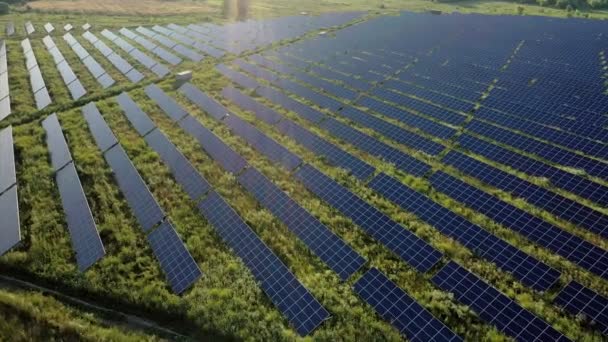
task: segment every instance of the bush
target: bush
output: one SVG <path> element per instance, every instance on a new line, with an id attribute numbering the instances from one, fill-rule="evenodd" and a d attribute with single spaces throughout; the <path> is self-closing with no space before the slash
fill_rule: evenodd
<path id="1" fill-rule="evenodd" d="M 10 11 L 9 5 L 5 2 L 0 2 L 0 15 L 8 14 Z"/>

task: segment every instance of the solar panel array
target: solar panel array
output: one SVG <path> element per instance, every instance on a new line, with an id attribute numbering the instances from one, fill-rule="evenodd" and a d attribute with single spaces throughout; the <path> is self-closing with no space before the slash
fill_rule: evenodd
<path id="1" fill-rule="evenodd" d="M 110 48 L 102 41 L 89 31 L 87 31 L 81 35 L 90 42 L 107 60 L 117 69 L 132 82 L 136 83 L 142 80 L 145 76 L 131 65 L 131 64 L 118 54 Z"/>
<path id="2" fill-rule="evenodd" d="M 74 73 L 72 69 L 67 61 L 56 45 L 51 36 L 46 35 L 43 39 L 44 44 L 49 52 L 53 57 L 57 68 L 63 80 L 71 94 L 73 100 L 77 100 L 86 94 L 86 91 L 82 84 L 78 78 Z"/>
<path id="3" fill-rule="evenodd" d="M 163 48 L 153 43 L 147 39 L 126 28 L 121 28 L 119 31 L 122 35 L 136 42 L 143 47 L 168 63 L 172 65 L 180 64 L 183 60 L 179 57 Z"/>
<path id="4" fill-rule="evenodd" d="M 262 288 L 279 309 L 285 314 L 291 323 L 301 335 L 307 335 L 329 317 L 329 313 L 318 302 L 297 280 L 291 272 L 218 194 L 214 192 L 209 184 L 155 125 L 150 119 L 127 94 L 123 93 L 117 99 L 126 116 L 134 127 L 146 141 L 160 156 L 171 171 L 177 181 L 198 205 L 200 212 L 214 227 L 227 244 L 231 247 L 250 269 L 255 277 L 261 284 Z M 159 89 L 154 87 L 157 98 L 165 102 L 169 99 L 160 97 Z M 159 237 L 155 239 L 158 243 L 162 243 L 163 239 Z M 171 108 L 165 106 L 161 108 Z"/>
<path id="5" fill-rule="evenodd" d="M 163 77 L 170 73 L 170 70 L 164 65 L 158 62 L 147 55 L 120 37 L 105 28 L 101 33 L 101 34 L 108 39 L 118 46 L 136 60 L 154 73 L 159 77 Z"/>
<path id="6" fill-rule="evenodd" d="M 32 35 L 35 31 L 35 29 L 33 25 L 30 21 L 27 21 L 24 25 L 25 30 L 27 35 Z"/>
<path id="7" fill-rule="evenodd" d="M 95 104 L 91 102 L 82 109 L 86 121 L 97 145 L 113 172 L 115 180 L 131 209 L 136 219 L 146 235 L 154 253 L 158 260 L 174 292 L 180 294 L 193 285 L 200 277 L 202 273 L 179 236 L 153 196 L 139 173 L 101 115 Z"/>
<path id="8" fill-rule="evenodd" d="M 47 144 L 50 152 L 52 165 L 67 221 L 73 247 L 76 253 L 76 258 L 80 271 L 85 271 L 105 255 L 105 250 L 97 229 L 74 164 L 56 114 L 52 114 L 41 122 L 46 132 Z"/>
<path id="9" fill-rule="evenodd" d="M 6 253 L 21 241 L 21 236 L 17 188 L 17 184 L 14 155 L 12 125 L 0 130 L 0 217 L 2 217 L 2 224 L 0 227 L 0 256 Z"/>
<path id="10" fill-rule="evenodd" d="M 63 38 L 77 55 L 80 60 L 103 88 L 107 88 L 115 84 L 115 81 L 94 58 L 89 53 L 70 33 L 66 33 Z"/>
<path id="11" fill-rule="evenodd" d="M 137 28 L 136 27 L 136 31 L 150 39 L 151 39 L 167 48 L 172 50 L 177 53 L 194 62 L 199 62 L 203 60 L 204 56 L 197 52 L 159 33 L 153 31 L 141 26 Z"/>
<path id="12" fill-rule="evenodd" d="M 21 42 L 21 44 L 26 60 L 26 67 L 28 70 L 30 77 L 30 82 L 32 91 L 36 103 L 37 109 L 41 110 L 50 105 L 52 101 L 50 97 L 35 55 L 28 37 Z"/>
<path id="13" fill-rule="evenodd" d="M 558 295 L 554 300 L 555 304 L 562 307 L 573 315 L 583 315 L 585 319 L 592 322 L 597 325 L 604 335 L 608 335 L 608 298 L 599 294 L 592 290 L 572 280 Z"/>
<path id="14" fill-rule="evenodd" d="M 4 40 L 0 42 L 0 121 L 7 117 L 11 114 L 11 109 L 10 90 L 9 85 L 8 64 L 6 44 Z"/>

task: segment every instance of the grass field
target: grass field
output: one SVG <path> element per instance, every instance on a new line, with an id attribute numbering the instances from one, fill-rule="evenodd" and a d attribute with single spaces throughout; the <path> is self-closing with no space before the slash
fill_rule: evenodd
<path id="1" fill-rule="evenodd" d="M 0 17 L 0 23 L 15 21 L 19 35 L 7 40 L 13 115 L 0 122 L 0 129 L 13 124 L 23 245 L 0 259 L 0 272 L 62 293 L 11 287 L 0 280 L 0 340 L 54 340 L 129 341 L 173 339 L 179 340 L 352 341 L 399 341 L 403 337 L 352 292 L 353 279 L 344 283 L 290 231 L 202 150 L 197 141 L 168 119 L 161 109 L 143 92 L 146 85 L 155 82 L 203 124 L 369 261 L 467 341 L 509 341 L 513 340 L 479 318 L 474 312 L 431 284 L 429 274 L 421 274 L 371 238 L 345 216 L 322 201 L 282 169 L 172 88 L 173 78 L 159 79 L 98 33 L 103 29 L 155 24 L 209 22 L 224 23 L 219 0 L 198 1 L 124 0 L 95 1 L 39 0 L 17 9 L 14 15 Z M 172 176 L 170 170 L 132 127 L 114 98 L 125 90 L 196 168 L 333 315 L 311 338 L 300 338 L 265 295 L 246 266 L 226 245 Z M 425 222 L 378 195 L 355 178 L 286 137 L 251 114 L 224 100 L 223 105 L 257 128 L 419 236 L 450 259 L 458 262 L 576 341 L 601 341 L 606 336 L 552 305 L 555 289 L 542 293 L 533 290 Z M 144 235 L 115 182 L 112 172 L 96 145 L 80 110 L 83 104 L 94 101 L 142 177 L 172 222 L 205 275 L 183 296 L 173 295 Z M 78 272 L 40 120 L 56 111 L 107 253 L 89 272 Z M 427 178 L 411 176 L 337 138 L 279 106 L 261 98 L 257 99 L 346 151 L 459 214 L 548 265 L 562 271 L 561 283 L 574 279 L 604 295 L 608 294 L 607 281 L 525 238 L 493 220 L 433 189 Z M 567 17 L 567 11 L 498 1 L 466 1 L 444 4 L 420 0 L 367 1 L 363 0 L 252 0 L 251 17 L 258 18 L 335 11 L 371 11 L 371 16 L 401 10 L 458 12 L 514 15 L 522 5 L 525 14 Z M 117 82 L 113 87 L 103 90 L 56 31 L 53 38 L 89 93 L 82 99 L 74 103 L 41 39 L 45 22 L 80 24 L 90 22 L 96 35 L 148 76 L 145 81 L 134 86 L 91 44 L 80 36 L 81 29 L 74 36 Z M 358 125 L 356 129 L 369 134 L 386 144 L 426 162 L 432 166 L 487 191 L 515 207 L 538 216 L 568 232 L 608 250 L 608 241 L 503 191 L 497 190 L 436 160 Z M 19 40 L 24 39 L 23 22 L 31 20 L 39 31 L 30 39 L 54 104 L 43 111 L 36 111 Z M 218 99 L 230 81 L 214 69 L 217 59 L 209 58 L 201 63 L 185 62 L 172 71 L 194 70 L 193 84 Z M 125 319 L 115 319 L 86 305 L 80 305 L 69 298 L 78 298 L 107 308 L 149 319 L 155 326 L 147 330 Z M 551 188 L 545 181 L 495 163 L 495 167 L 540 186 Z M 608 216 L 608 210 L 561 190 L 551 189 L 587 205 Z M 434 139 L 396 120 L 382 117 L 394 125 L 430 139 Z M 608 12 L 598 11 L 588 13 L 591 18 L 608 18 Z M 162 334 L 157 327 L 165 327 L 182 336 Z M 221 61 L 229 65 L 235 56 L 228 55 Z M 132 45 L 143 50 L 142 45 L 127 39 Z M 337 118 L 340 123 L 352 124 L 344 118 Z M 604 186 L 608 181 L 595 179 Z"/>

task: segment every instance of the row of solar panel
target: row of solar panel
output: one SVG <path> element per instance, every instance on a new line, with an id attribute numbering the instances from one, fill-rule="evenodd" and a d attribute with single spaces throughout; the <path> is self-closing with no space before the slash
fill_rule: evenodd
<path id="1" fill-rule="evenodd" d="M 153 43 L 147 39 L 137 34 L 130 30 L 122 27 L 119 31 L 122 35 L 134 41 L 145 48 L 147 50 L 154 54 L 158 57 L 170 64 L 175 65 L 180 64 L 183 60 L 179 57 L 159 46 Z"/>
<path id="2" fill-rule="evenodd" d="M 6 36 L 11 36 L 15 34 L 15 26 L 13 22 L 7 22 L 5 29 Z M 27 34 L 29 35 L 35 32 L 35 28 L 31 22 L 26 22 L 24 26 Z M 54 26 L 50 23 L 45 23 L 44 27 L 48 34 L 55 30 Z M 73 25 L 69 24 L 64 24 L 64 31 L 68 32 L 73 29 Z M 87 23 L 82 25 L 82 29 L 86 31 L 92 27 Z"/>
<path id="3" fill-rule="evenodd" d="M 163 77 L 170 73 L 170 70 L 164 65 L 158 62 L 141 51 L 120 37 L 119 37 L 110 31 L 105 28 L 101 33 L 102 35 L 111 41 L 136 60 L 159 77 Z"/>
<path id="4" fill-rule="evenodd" d="M 132 82 L 136 83 L 142 80 L 145 76 L 122 57 L 107 46 L 104 42 L 99 39 L 93 34 L 87 30 L 82 36 L 90 42 L 110 63 Z"/>
<path id="5" fill-rule="evenodd" d="M 0 121 L 7 117 L 11 114 L 11 102 L 10 97 L 9 78 L 8 71 L 6 42 L 4 40 L 0 42 Z"/>
<path id="6" fill-rule="evenodd" d="M 21 42 L 21 44 L 26 60 L 26 66 L 29 73 L 32 92 L 36 103 L 37 109 L 43 109 L 52 103 L 52 101 L 50 97 L 43 78 L 30 42 L 27 38 Z"/>
<path id="7" fill-rule="evenodd" d="M 153 30 L 162 34 L 181 43 L 194 48 L 199 52 L 202 52 L 206 54 L 216 58 L 220 58 L 224 56 L 224 52 L 212 46 L 210 46 L 206 43 L 200 42 L 196 36 L 192 36 L 190 32 L 186 29 L 180 30 L 185 33 L 176 32 L 178 31 L 171 28 L 167 28 L 156 25 L 153 28 Z"/>
<path id="8" fill-rule="evenodd" d="M 71 48 L 76 54 L 91 74 L 104 89 L 110 87 L 115 84 L 115 81 L 104 69 L 95 59 L 70 33 L 66 33 L 63 38 L 68 44 Z"/>
<path id="9" fill-rule="evenodd" d="M 309 165 L 305 165 L 296 173 L 296 177 L 305 183 L 307 188 L 352 219 L 356 223 L 364 227 L 372 222 L 383 226 L 383 229 L 376 228 L 375 231 L 386 231 L 387 221 L 380 218 L 383 214 L 367 216 L 364 214 L 370 212 L 370 206 L 366 204 L 360 204 L 361 200 L 347 190 L 336 183 Z M 524 274 L 528 277 L 528 281 L 537 281 L 532 285 L 538 288 L 546 289 L 555 283 L 559 276 L 558 272 L 547 267 L 536 261 L 536 266 L 534 259 L 520 252 L 525 258 L 510 259 L 510 262 L 526 260 L 519 265 L 519 274 Z M 375 295 L 367 294 L 370 298 L 379 297 L 374 299 L 376 305 L 372 304 L 381 314 L 393 322 L 399 329 L 410 337 L 420 333 L 420 328 L 409 333 L 408 335 L 406 327 L 416 321 L 407 320 L 417 315 L 402 317 L 396 315 L 391 317 L 389 313 L 399 312 L 388 309 L 389 306 L 401 306 L 405 307 L 409 306 L 398 302 L 396 298 L 389 302 L 385 302 L 378 306 L 383 296 L 386 296 L 386 292 L 390 293 L 390 290 L 384 291 L 380 290 L 380 285 L 376 285 L 372 287 Z M 259 111 L 265 113 L 266 117 L 273 117 L 279 114 L 269 115 L 270 109 L 259 105 L 254 105 L 247 101 L 253 101 L 251 98 L 245 99 L 245 95 L 236 91 L 235 89 L 222 92 L 236 103 L 254 112 Z M 555 333 L 559 334 L 543 322 L 539 320 L 537 324 Z M 427 270 L 435 263 L 433 262 L 422 267 L 422 271 Z M 428 211 L 436 214 L 437 210 L 431 206 Z M 423 260 L 427 261 L 430 259 L 419 256 L 418 260 Z M 392 237 L 385 236 L 392 241 L 397 240 Z M 487 243 L 496 247 L 496 244 Z M 404 193 L 399 189 L 398 193 Z M 363 279 L 358 282 L 366 282 Z M 500 250 L 505 250 L 505 248 L 500 248 Z M 547 281 L 547 283 L 542 283 L 542 281 Z M 453 226 L 448 223 L 447 226 Z M 533 273 L 532 270 L 538 270 Z M 422 330 L 424 334 L 427 331 Z M 525 332 L 530 333 L 527 329 Z M 512 330 L 511 334 L 516 330 Z"/>
<path id="10" fill-rule="evenodd" d="M 197 52 L 187 47 L 182 44 L 177 43 L 169 38 L 159 33 L 153 31 L 147 28 L 141 26 L 136 28 L 136 31 L 143 35 L 172 50 L 194 62 L 199 62 L 203 60 L 204 56 Z"/>
<path id="11" fill-rule="evenodd" d="M 68 62 L 65 59 L 63 55 L 55 44 L 51 36 L 46 35 L 43 39 L 44 44 L 49 52 L 53 57 L 57 68 L 63 80 L 71 94 L 73 100 L 77 100 L 86 94 L 87 92 L 78 78 L 74 73 Z"/>
<path id="12" fill-rule="evenodd" d="M 13 143 L 13 134 L 12 125 L 0 130 L 0 217 L 2 217 L 2 224 L 0 227 L 0 256 L 6 253 L 20 243 L 21 239 L 17 186 L 17 182 L 15 166 L 15 159 Z"/>
<path id="13" fill-rule="evenodd" d="M 279 259 L 238 215 L 194 168 L 169 140 L 160 132 L 146 114 L 125 94 L 120 94 L 118 101 L 130 122 L 151 147 L 157 152 L 169 167 L 177 181 L 181 184 L 192 200 L 196 202 L 201 213 L 213 226 L 221 237 L 238 255 L 260 283 L 263 290 L 301 335 L 307 335 L 325 320 L 329 318 L 329 314 Z M 214 156 L 218 156 L 213 151 L 220 147 L 207 144 L 214 141 L 207 138 L 213 135 L 165 94 L 157 86 L 150 86 L 145 91 L 169 117 L 201 142 L 205 142 L 204 148 Z"/>

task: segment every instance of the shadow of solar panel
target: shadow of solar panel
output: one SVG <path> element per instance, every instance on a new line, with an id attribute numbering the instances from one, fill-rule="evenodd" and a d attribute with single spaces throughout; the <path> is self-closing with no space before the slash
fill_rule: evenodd
<path id="1" fill-rule="evenodd" d="M 197 62 L 199 62 L 204 59 L 204 56 L 180 44 L 173 46 L 173 50 L 184 56 L 192 61 Z"/>
<path id="2" fill-rule="evenodd" d="M 133 212 L 138 222 L 144 231 L 149 231 L 158 223 L 164 219 L 165 215 L 152 195 L 141 177 L 120 145 L 116 145 L 104 154 L 106 160 L 112 169 L 116 180 L 122 192 Z"/>
<path id="3" fill-rule="evenodd" d="M 11 114 L 11 110 L 10 97 L 8 96 L 0 100 L 0 121 L 7 117 Z"/>
<path id="4" fill-rule="evenodd" d="M 193 116 L 187 116 L 185 119 L 179 122 L 180 127 L 197 139 L 205 151 L 227 171 L 236 174 L 238 173 L 247 166 L 247 162 L 210 131 L 199 123 Z"/>
<path id="5" fill-rule="evenodd" d="M 271 212 L 293 232 L 299 238 L 344 281 L 361 268 L 366 261 L 342 240 L 280 189 L 266 177 L 251 167 L 238 177 L 238 181 L 244 187 L 265 207 Z"/>
<path id="6" fill-rule="evenodd" d="M 418 341 L 422 342 L 433 341 L 441 342 L 446 341 L 462 341 L 462 339 L 435 317 L 377 269 L 372 268 L 363 275 L 354 285 L 354 291 L 363 299 L 376 310 L 381 317 L 389 322 L 411 341 Z"/>
<path id="7" fill-rule="evenodd" d="M 14 157 L 12 127 L 12 125 L 0 131 L 0 194 L 16 183 L 16 174 Z"/>
<path id="8" fill-rule="evenodd" d="M 441 253 L 394 221 L 350 191 L 310 165 L 305 165 L 296 172 L 295 177 L 301 181 L 307 189 L 348 217 L 370 235 L 382 243 L 409 264 L 419 271 L 424 273 L 433 267 L 442 257 Z"/>
<path id="9" fill-rule="evenodd" d="M 69 92 L 70 90 L 71 95 L 74 100 L 78 100 L 79 99 L 87 93 L 81 83 L 81 82 L 77 79 L 68 85 Z"/>
<path id="10" fill-rule="evenodd" d="M 229 115 L 224 119 L 224 123 L 230 128 L 232 132 L 238 135 L 244 139 L 258 151 L 274 162 L 281 164 L 288 170 L 292 170 L 299 166 L 302 162 L 300 158 L 278 143 L 274 140 L 270 138 L 253 126 L 245 121 L 234 115 Z"/>
<path id="11" fill-rule="evenodd" d="M 217 120 L 221 120 L 224 116 L 228 115 L 227 109 L 223 106 L 219 104 L 197 88 L 190 83 L 186 83 L 180 87 L 179 91 L 195 104 L 202 110 Z"/>
<path id="12" fill-rule="evenodd" d="M 567 338 L 544 321 L 523 308 L 506 296 L 454 262 L 450 262 L 439 271 L 432 279 L 433 283 L 442 289 L 453 293 L 457 301 L 468 306 L 474 311 L 485 321 L 495 326 L 501 331 L 519 341 L 570 341 Z"/>
<path id="13" fill-rule="evenodd" d="M 18 244 L 21 240 L 20 224 L 19 215 L 18 201 L 17 186 L 15 185 L 8 189 L 0 190 L 0 217 L 2 217 L 2 224 L 0 227 L 0 256 L 3 255 Z"/>
<path id="14" fill-rule="evenodd" d="M 172 120 L 172 121 L 176 122 L 187 116 L 188 114 L 175 100 L 161 90 L 157 85 L 151 84 L 145 88 L 145 92 Z"/>
<path id="15" fill-rule="evenodd" d="M 229 68 L 224 64 L 219 64 L 214 68 L 223 75 L 232 81 L 240 85 L 245 88 L 249 88 L 253 89 L 259 86 L 259 85 L 256 81 L 245 75 Z"/>
<path id="16" fill-rule="evenodd" d="M 151 120 L 146 113 L 144 113 L 134 101 L 129 97 L 127 93 L 123 92 L 116 99 L 118 103 L 126 115 L 128 119 L 141 136 L 144 136 L 156 128 L 155 124 Z"/>
<path id="17" fill-rule="evenodd" d="M 42 124 L 46 132 L 46 139 L 50 154 L 53 168 L 55 172 L 59 170 L 72 161 L 72 158 L 64 137 L 61 127 L 56 114 L 52 114 L 42 121 Z"/>
<path id="18" fill-rule="evenodd" d="M 199 204 L 199 210 L 213 226 L 222 238 L 235 252 L 241 258 L 275 306 L 286 316 L 290 323 L 302 337 L 309 334 L 317 328 L 324 321 L 329 318 L 329 313 L 308 291 L 295 277 L 281 261 L 217 193 L 213 192 Z"/>
<path id="19" fill-rule="evenodd" d="M 81 272 L 85 271 L 105 255 L 105 251 L 94 221 L 77 173 L 74 164 L 70 164 L 56 173 L 56 179 L 66 218 L 70 234 L 73 247 L 76 253 L 76 259 Z"/>
<path id="20" fill-rule="evenodd" d="M 291 98 L 284 94 L 269 87 L 261 86 L 256 88 L 255 92 L 261 96 L 266 98 L 272 102 L 280 105 L 289 110 L 294 112 L 303 118 L 313 123 L 318 123 L 326 117 L 326 115 L 306 105 Z"/>
<path id="21" fill-rule="evenodd" d="M 436 203 L 424 195 L 406 186 L 400 182 L 382 173 L 369 182 L 368 186 L 405 210 L 412 212 L 424 221 L 433 226 L 442 233 L 458 241 L 477 255 L 494 263 L 503 270 L 510 272 L 523 283 L 543 292 L 551 287 L 559 278 L 560 272 L 539 261 L 455 213 Z"/>
<path id="22" fill-rule="evenodd" d="M 101 114 L 94 103 L 92 102 L 82 107 L 82 111 L 97 145 L 102 153 L 103 153 L 118 143 L 118 141 L 103 118 Z"/>
<path id="23" fill-rule="evenodd" d="M 256 117 L 271 125 L 275 124 L 282 119 L 282 116 L 275 111 L 265 106 L 246 95 L 237 89 L 233 87 L 225 87 L 222 91 L 222 95 L 226 98 L 237 104 L 240 107 L 244 109 L 255 113 Z"/>
<path id="24" fill-rule="evenodd" d="M 608 298 L 607 298 L 580 284 L 572 280 L 558 295 L 554 300 L 555 305 L 562 307 L 571 314 L 577 316 L 584 315 L 585 319 L 594 323 L 604 335 L 608 335 Z"/>
<path id="25" fill-rule="evenodd" d="M 333 135 L 372 155 L 380 158 L 387 162 L 394 164 L 397 168 L 406 172 L 418 176 L 422 176 L 431 169 L 429 165 L 366 134 L 340 122 L 332 118 L 328 118 L 318 125 L 329 132 Z"/>
<path id="26" fill-rule="evenodd" d="M 137 70 L 136 69 L 132 69 L 132 70 L 125 74 L 125 75 L 130 81 L 134 83 L 138 83 L 140 81 L 144 78 L 144 75 Z"/>
<path id="27" fill-rule="evenodd" d="M 165 221 L 156 229 L 148 235 L 148 240 L 155 255 L 159 261 L 162 269 L 168 280 L 174 293 L 180 294 L 189 288 L 202 276 L 202 272 L 173 227 L 170 222 Z"/>
<path id="28" fill-rule="evenodd" d="M 39 110 L 43 109 L 49 105 L 50 105 L 52 101 L 46 88 L 46 87 L 41 88 L 41 89 L 34 93 L 34 96 L 37 107 Z"/>
<path id="29" fill-rule="evenodd" d="M 203 196 L 206 192 L 210 190 L 210 186 L 207 182 L 196 170 L 179 150 L 158 130 L 154 130 L 145 137 L 146 142 L 160 155 L 162 159 L 169 168 L 177 181 L 184 189 L 191 199 L 196 201 Z"/>

